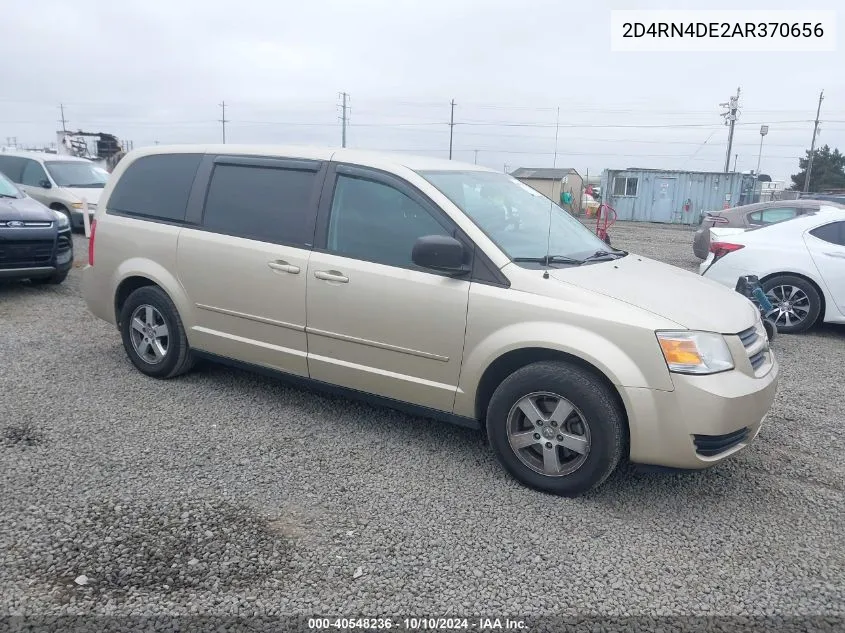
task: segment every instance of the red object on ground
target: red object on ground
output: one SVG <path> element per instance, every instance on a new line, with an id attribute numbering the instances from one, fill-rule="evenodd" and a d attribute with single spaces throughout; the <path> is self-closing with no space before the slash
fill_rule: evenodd
<path id="1" fill-rule="evenodd" d="M 596 214 L 596 235 L 601 239 L 606 242 L 608 237 L 608 230 L 615 222 L 618 216 L 615 210 L 608 205 L 603 203 L 598 207 Z"/>

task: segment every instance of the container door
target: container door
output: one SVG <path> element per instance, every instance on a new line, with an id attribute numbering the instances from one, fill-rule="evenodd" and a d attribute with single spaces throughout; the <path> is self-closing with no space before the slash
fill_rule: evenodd
<path id="1" fill-rule="evenodd" d="M 676 179 L 672 178 L 658 177 L 653 180 L 653 198 L 652 211 L 649 220 L 653 222 L 663 222 L 667 223 L 672 222 L 674 193 Z"/>

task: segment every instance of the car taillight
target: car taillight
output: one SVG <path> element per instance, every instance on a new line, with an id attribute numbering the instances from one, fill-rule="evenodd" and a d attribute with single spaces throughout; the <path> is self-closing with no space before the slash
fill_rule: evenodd
<path id="1" fill-rule="evenodd" d="M 725 242 L 711 242 L 708 250 L 714 254 L 714 259 L 719 259 L 727 254 L 744 248 L 744 245 Z"/>
<path id="2" fill-rule="evenodd" d="M 94 266 L 95 237 L 97 224 L 96 219 L 92 219 L 90 227 L 90 234 L 88 256 L 88 262 L 89 266 Z"/>

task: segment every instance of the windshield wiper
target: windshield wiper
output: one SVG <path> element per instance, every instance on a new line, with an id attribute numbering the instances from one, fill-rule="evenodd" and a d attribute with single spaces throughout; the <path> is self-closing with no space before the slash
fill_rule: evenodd
<path id="1" fill-rule="evenodd" d="M 0 193 L 0 198 L 6 198 L 17 199 L 17 196 L 15 195 L 3 193 Z"/>
<path id="2" fill-rule="evenodd" d="M 547 255 L 542 257 L 521 257 L 513 258 L 513 262 L 521 262 L 540 263 L 546 265 L 554 263 L 572 264 L 579 265 L 584 262 L 581 260 L 559 255 Z"/>
<path id="3" fill-rule="evenodd" d="M 584 263 L 592 261 L 613 260 L 626 256 L 628 252 L 622 251 L 608 251 L 600 250 L 585 258 L 580 263 Z"/>
<path id="4" fill-rule="evenodd" d="M 104 183 L 95 182 L 97 183 L 68 184 L 66 185 L 59 185 L 71 188 L 104 188 Z"/>

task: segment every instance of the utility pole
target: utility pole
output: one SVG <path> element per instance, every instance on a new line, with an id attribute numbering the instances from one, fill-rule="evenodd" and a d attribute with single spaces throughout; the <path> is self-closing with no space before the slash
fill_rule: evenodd
<path id="1" fill-rule="evenodd" d="M 60 121 L 62 124 L 62 128 L 63 132 L 67 132 L 67 130 L 66 125 L 68 121 L 65 118 L 63 106 L 63 104 L 60 104 L 61 117 Z"/>
<path id="2" fill-rule="evenodd" d="M 226 107 L 225 100 L 219 104 L 222 109 L 222 117 L 219 121 L 222 125 L 222 141 L 224 145 L 226 142 L 226 124 L 228 121 L 225 116 L 225 111 Z"/>
<path id="3" fill-rule="evenodd" d="M 449 159 L 452 160 L 453 139 L 454 117 L 455 100 L 453 98 L 451 102 L 450 126 L 449 149 Z"/>
<path id="4" fill-rule="evenodd" d="M 815 147 L 815 143 L 819 125 L 820 108 L 823 98 L 823 89 L 820 94 L 817 110 L 817 113 L 814 125 L 814 130 L 811 145 L 810 154 L 808 162 L 807 172 L 803 189 L 803 192 L 808 192 L 813 164 Z"/>
<path id="5" fill-rule="evenodd" d="M 556 167 L 556 162 L 558 147 L 559 123 L 560 109 L 558 106 L 557 111 L 556 121 L 555 136 L 555 143 L 553 163 L 553 168 Z"/>
<path id="6" fill-rule="evenodd" d="M 730 156 L 732 149 L 735 121 L 736 123 L 740 91 L 739 86 L 736 95 L 730 98 L 729 102 L 718 104 L 729 109 L 721 114 L 725 119 L 725 125 L 729 125 L 729 133 L 727 150 L 726 155 L 724 171 L 728 173 L 730 164 Z"/>
<path id="7" fill-rule="evenodd" d="M 759 178 L 763 141 L 764 136 L 768 133 L 768 125 L 762 125 L 760 129 L 760 137 L 761 135 L 760 147 L 758 155 L 758 159 L 757 168 L 756 172 Z"/>
<path id="8" fill-rule="evenodd" d="M 507 173 L 508 171 L 508 164 L 505 163 L 503 166 L 503 172 Z"/>
<path id="9" fill-rule="evenodd" d="M 738 154 L 735 154 L 735 159 L 733 171 L 735 174 L 736 170 L 738 157 Z"/>
<path id="10" fill-rule="evenodd" d="M 347 128 L 348 117 L 347 114 L 347 101 L 349 96 L 347 92 L 342 92 L 338 95 L 342 98 L 341 109 L 342 113 L 341 117 L 342 125 L 342 147 L 346 148 Z"/>
<path id="11" fill-rule="evenodd" d="M 474 150 L 475 156 L 475 158 L 474 163 L 477 164 L 478 160 L 478 154 L 479 150 L 477 149 Z"/>

